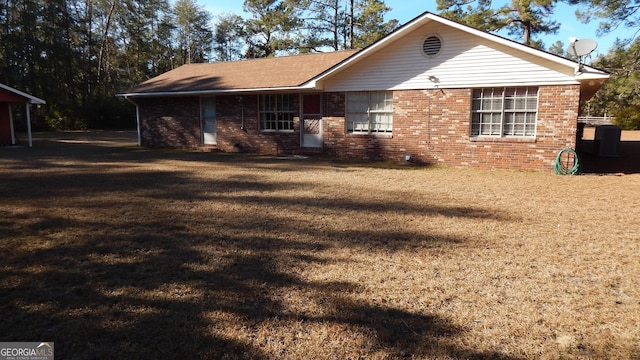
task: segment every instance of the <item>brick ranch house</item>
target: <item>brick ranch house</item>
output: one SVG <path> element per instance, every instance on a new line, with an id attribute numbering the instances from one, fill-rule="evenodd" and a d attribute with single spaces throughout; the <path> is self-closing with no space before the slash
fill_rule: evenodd
<path id="1" fill-rule="evenodd" d="M 426 12 L 363 50 L 312 54 L 221 63 L 184 65 L 118 94 L 136 105 L 139 145 L 153 147 L 189 147 L 214 146 L 223 151 L 278 155 L 320 152 L 345 159 L 410 161 L 482 168 L 503 168 L 551 171 L 558 152 L 565 147 L 575 148 L 579 101 L 590 98 L 609 76 L 606 72 L 475 29 Z"/>

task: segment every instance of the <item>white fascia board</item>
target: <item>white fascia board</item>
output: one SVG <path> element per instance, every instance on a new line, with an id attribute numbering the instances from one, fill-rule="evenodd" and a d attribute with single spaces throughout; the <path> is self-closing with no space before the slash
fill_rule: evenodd
<path id="1" fill-rule="evenodd" d="M 586 69 L 582 69 L 584 70 L 578 72 L 575 77 L 578 81 L 591 80 L 605 80 L 609 78 L 610 78 L 610 74 L 604 72 L 599 70 L 588 67 L 583 65 Z"/>
<path id="2" fill-rule="evenodd" d="M 315 90 L 316 81 L 311 81 L 303 85 L 291 87 L 265 88 L 232 89 L 230 90 L 211 90 L 189 91 L 177 91 L 173 92 L 171 91 L 159 92 L 137 93 L 122 93 L 114 95 L 117 97 L 129 98 L 144 97 L 155 97 L 178 96 L 203 96 L 210 95 L 231 94 L 244 93 L 267 92 L 290 92 L 304 90 Z"/>
<path id="3" fill-rule="evenodd" d="M 24 97 L 28 99 L 30 104 L 38 104 L 43 105 L 41 104 L 46 104 L 46 101 L 42 99 L 33 96 L 8 86 L 0 83 L 0 88 L 2 88 L 6 90 L 14 93 L 20 96 Z"/>

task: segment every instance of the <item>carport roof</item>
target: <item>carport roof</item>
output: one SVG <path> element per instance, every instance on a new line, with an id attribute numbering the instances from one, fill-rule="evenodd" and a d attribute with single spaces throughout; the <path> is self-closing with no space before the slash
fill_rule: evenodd
<path id="1" fill-rule="evenodd" d="M 176 94 L 210 93 L 249 90 L 254 91 L 262 89 L 266 90 L 296 88 L 300 87 L 356 53 L 359 50 L 346 50 L 342 51 L 246 60 L 230 62 L 187 64 L 148 80 L 124 92 L 119 96 L 146 96 Z"/>
<path id="2" fill-rule="evenodd" d="M 45 100 L 36 97 L 23 92 L 13 88 L 4 84 L 0 83 L 0 89 L 4 90 L 12 95 L 17 96 L 20 100 L 24 99 L 24 101 L 18 101 L 22 103 L 39 104 L 46 104 Z"/>

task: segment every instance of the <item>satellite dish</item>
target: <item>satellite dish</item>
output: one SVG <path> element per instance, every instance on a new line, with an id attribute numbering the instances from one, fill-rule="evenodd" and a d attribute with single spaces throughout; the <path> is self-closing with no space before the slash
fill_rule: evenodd
<path id="1" fill-rule="evenodd" d="M 568 52 L 570 55 L 578 57 L 578 64 L 574 74 L 579 75 L 584 70 L 583 61 L 584 57 L 591 54 L 597 47 L 597 41 L 590 39 L 584 39 L 570 38 L 570 44 L 568 50 Z"/>
<path id="2" fill-rule="evenodd" d="M 568 53 L 573 56 L 582 57 L 590 54 L 596 49 L 598 45 L 596 41 L 592 39 L 580 39 L 570 38 L 570 44 L 568 49 Z"/>

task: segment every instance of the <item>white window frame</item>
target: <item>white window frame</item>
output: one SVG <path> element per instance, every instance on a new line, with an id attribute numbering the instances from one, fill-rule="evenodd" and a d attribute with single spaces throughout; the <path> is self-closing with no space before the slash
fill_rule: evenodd
<path id="1" fill-rule="evenodd" d="M 293 94 L 266 94 L 262 95 L 258 95 L 259 119 L 259 127 L 261 132 L 294 132 L 294 119 L 295 115 L 294 102 L 295 99 Z"/>
<path id="2" fill-rule="evenodd" d="M 361 92 L 348 92 L 346 98 L 346 128 L 347 133 L 360 134 L 392 134 L 393 126 L 393 91 L 363 91 Z"/>
<path id="3" fill-rule="evenodd" d="M 539 87 L 498 87 L 496 88 L 478 88 L 472 90 L 472 104 L 471 137 L 518 138 L 536 138 Z"/>

